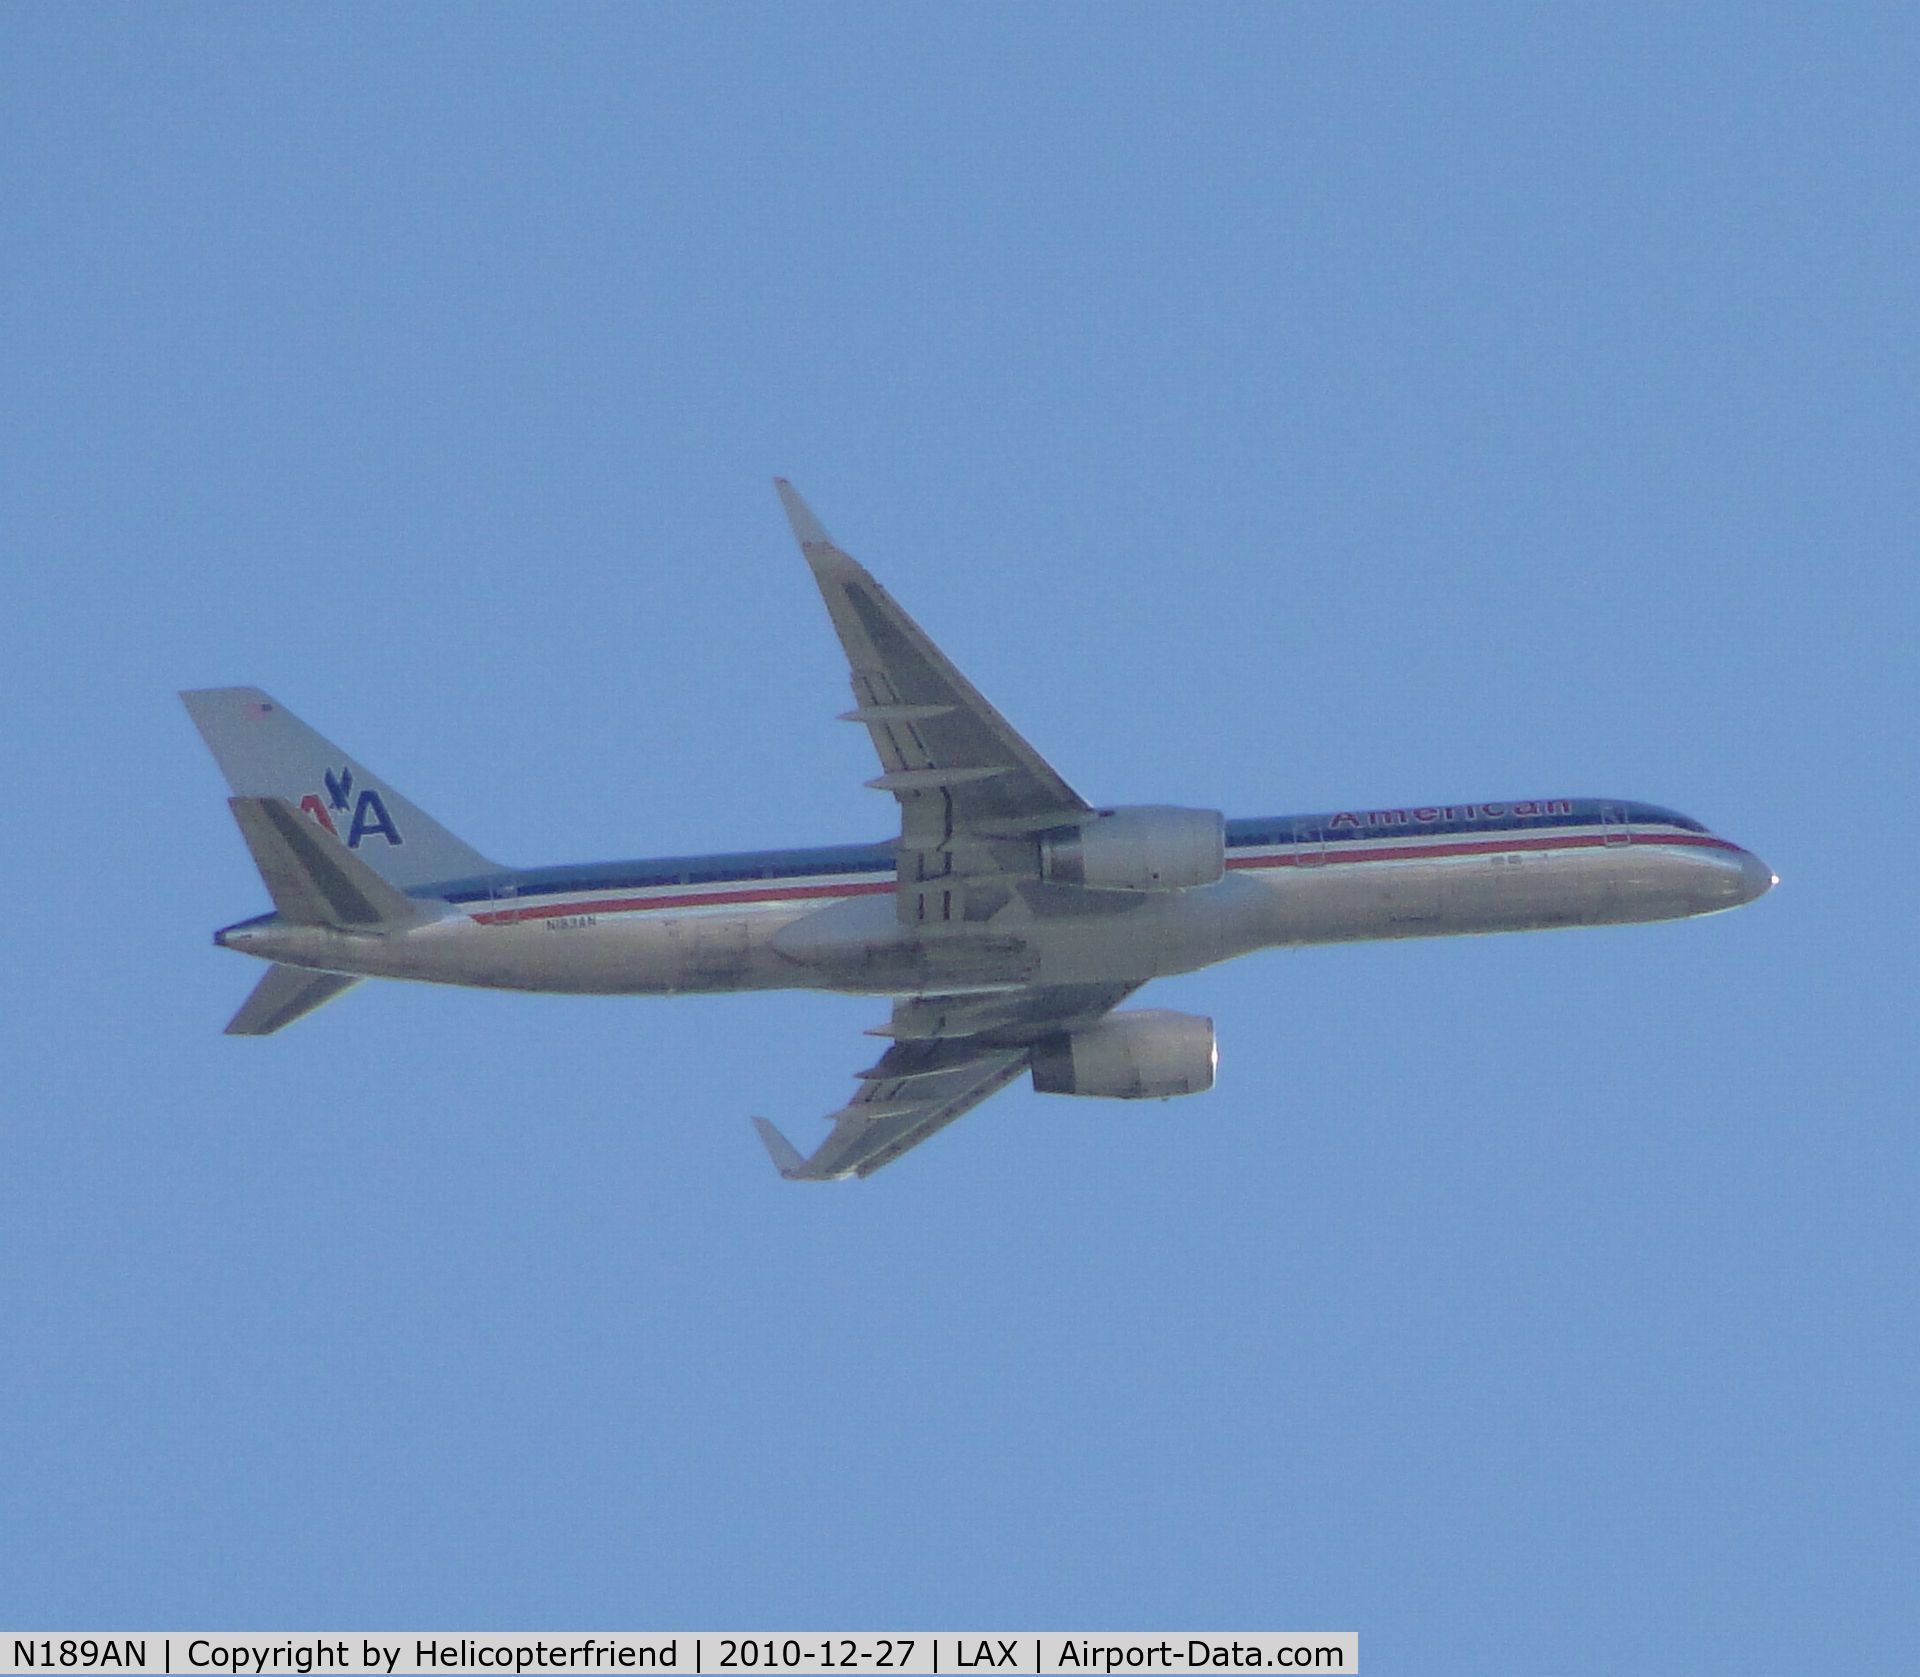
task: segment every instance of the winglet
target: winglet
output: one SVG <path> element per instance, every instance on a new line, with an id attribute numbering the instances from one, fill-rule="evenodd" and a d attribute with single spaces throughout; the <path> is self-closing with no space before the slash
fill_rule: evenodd
<path id="1" fill-rule="evenodd" d="M 755 1116 L 753 1122 L 768 1153 L 780 1175 L 787 1180 L 796 1180 L 804 1168 L 805 1162 L 800 1154 L 767 1118 Z"/>
<path id="2" fill-rule="evenodd" d="M 807 505 L 789 481 L 783 478 L 775 478 L 774 482 L 796 538 L 805 553 L 817 549 L 836 549 L 836 545 Z"/>

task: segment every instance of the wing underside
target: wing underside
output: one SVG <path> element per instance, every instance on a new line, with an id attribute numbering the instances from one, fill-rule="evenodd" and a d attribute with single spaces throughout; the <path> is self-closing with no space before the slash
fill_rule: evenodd
<path id="1" fill-rule="evenodd" d="M 870 1034 L 893 1039 L 846 1106 L 829 1115 L 833 1128 L 811 1157 L 804 1157 L 764 1119 L 755 1121 L 778 1169 L 792 1181 L 868 1176 L 919 1144 L 1024 1073 L 1035 1044 L 1101 1017 L 1137 985 L 1036 986 L 1021 981 L 1033 964 L 1024 933 L 1036 914 L 1028 897 L 1038 878 L 1036 835 L 1081 823 L 1095 812 L 980 693 L 876 579 L 835 544 L 789 483 L 775 483 L 846 655 L 856 707 L 841 718 L 867 727 L 883 772 L 867 785 L 893 794 L 900 809 L 896 911 L 901 923 L 919 930 L 926 955 L 976 956 L 983 976 L 998 975 L 1006 982 L 982 991 L 902 995 L 888 1024 Z"/>
<path id="2" fill-rule="evenodd" d="M 871 1034 L 894 1038 L 886 1053 L 860 1076 L 860 1087 L 850 1103 L 828 1116 L 834 1128 L 811 1157 L 803 1157 L 766 1119 L 755 1120 L 777 1168 L 789 1180 L 829 1180 L 870 1175 L 927 1139 L 1024 1074 L 1034 1044 L 1102 1017 L 1138 985 L 1028 987 L 996 994 L 906 997 L 896 1001 L 890 1023 Z"/>
<path id="3" fill-rule="evenodd" d="M 788 482 L 777 480 L 779 493 L 847 657 L 855 707 L 841 719 L 866 725 L 883 772 L 867 784 L 895 795 L 902 819 L 896 909 L 901 922 L 931 925 L 985 923 L 1007 905 L 1009 864 L 1030 851 L 1033 834 L 1077 822 L 1091 814 L 1090 806 L 980 693 L 873 576 L 835 544 Z"/>

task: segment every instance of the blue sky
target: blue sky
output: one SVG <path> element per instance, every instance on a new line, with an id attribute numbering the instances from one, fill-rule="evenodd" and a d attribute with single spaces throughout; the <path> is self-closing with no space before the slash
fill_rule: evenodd
<path id="1" fill-rule="evenodd" d="M 1916 22 L 1898 7 L 184 9 L 39 6 L 0 12 L 0 498 L 11 912 L 0 1195 L 0 1622 L 55 1627 L 1356 1628 L 1373 1671 L 1900 1670 L 1910 1656 L 1915 1497 L 1913 828 Z M 528 863 L 885 836 L 835 643 L 768 485 L 780 471 L 1088 796 L 1270 813 L 1425 800 L 1616 794 L 1678 805 L 1767 857 L 1785 884 L 1750 911 L 1680 925 L 1273 954 L 1156 986 L 1150 999 L 1217 1019 L 1222 1080 L 1205 1100 L 1135 1107 L 1007 1094 L 872 1183 L 801 1192 L 775 1180 L 745 1120 L 763 1110 L 804 1139 L 869 1055 L 874 1003 L 817 996 L 574 1001 L 373 985 L 266 1042 L 218 1034 L 254 976 L 207 933 L 265 904 L 175 688 L 258 682 L 490 854 Z"/>

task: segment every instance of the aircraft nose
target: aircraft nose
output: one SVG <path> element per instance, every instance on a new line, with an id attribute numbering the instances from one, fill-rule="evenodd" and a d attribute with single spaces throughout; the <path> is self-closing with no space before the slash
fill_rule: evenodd
<path id="1" fill-rule="evenodd" d="M 1752 853 L 1742 850 L 1739 854 L 1740 859 L 1741 883 L 1740 903 L 1752 902 L 1762 896 L 1778 883 L 1778 879 L 1769 866 Z"/>

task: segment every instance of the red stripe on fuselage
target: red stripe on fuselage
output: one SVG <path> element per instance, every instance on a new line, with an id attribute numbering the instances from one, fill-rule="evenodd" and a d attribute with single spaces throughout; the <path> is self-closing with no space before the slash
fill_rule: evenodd
<path id="1" fill-rule="evenodd" d="M 895 882 L 889 881 L 835 885 L 740 889 L 661 897 L 606 898 L 532 905 L 474 913 L 472 917 L 482 924 L 502 924 L 580 914 L 636 912 L 747 903 L 761 904 L 822 898 L 841 898 L 895 892 Z"/>
<path id="2" fill-rule="evenodd" d="M 1226 858 L 1229 870 L 1299 867 L 1308 869 L 1345 864 L 1574 848 L 1626 848 L 1633 844 L 1711 847 L 1738 853 L 1740 846 L 1712 835 L 1668 832 L 1627 835 L 1623 840 L 1605 834 L 1514 836 L 1471 841 L 1433 842 L 1420 839 L 1395 847 L 1363 847 L 1357 840 L 1333 839 L 1309 861 L 1298 853 L 1308 847 L 1296 844 L 1283 854 Z M 894 893 L 894 880 L 828 885 L 738 888 L 673 896 L 624 897 L 541 903 L 472 913 L 476 923 L 495 925 L 584 914 L 649 912 L 737 904 L 768 904 Z"/>

